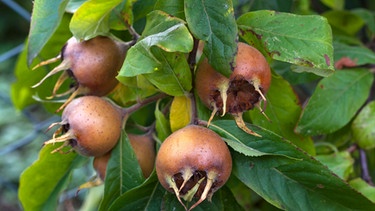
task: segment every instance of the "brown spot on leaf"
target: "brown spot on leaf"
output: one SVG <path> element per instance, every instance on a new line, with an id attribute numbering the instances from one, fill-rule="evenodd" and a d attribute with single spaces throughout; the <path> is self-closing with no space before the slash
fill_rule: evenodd
<path id="1" fill-rule="evenodd" d="M 330 60 L 329 56 L 326 54 L 324 54 L 325 61 L 328 67 L 329 66 L 330 66 L 331 63 Z"/>
<path id="2" fill-rule="evenodd" d="M 312 62 L 302 58 L 295 58 L 296 62 L 297 60 L 299 64 L 306 66 L 313 67 L 314 66 Z"/>
<path id="3" fill-rule="evenodd" d="M 325 188 L 326 187 L 322 184 L 317 184 L 317 187 L 321 189 Z"/>

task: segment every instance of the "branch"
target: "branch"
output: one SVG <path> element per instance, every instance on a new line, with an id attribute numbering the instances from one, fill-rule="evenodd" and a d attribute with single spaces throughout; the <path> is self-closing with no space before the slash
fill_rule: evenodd
<path id="1" fill-rule="evenodd" d="M 360 148 L 359 150 L 361 166 L 362 179 L 366 181 L 366 182 L 372 186 L 374 186 L 374 184 L 372 180 L 371 176 L 369 172 L 367 160 L 366 154 L 365 150 Z"/>

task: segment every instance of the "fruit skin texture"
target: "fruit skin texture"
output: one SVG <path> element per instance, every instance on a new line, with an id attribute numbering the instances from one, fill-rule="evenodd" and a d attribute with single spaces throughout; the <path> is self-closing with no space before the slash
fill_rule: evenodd
<path id="1" fill-rule="evenodd" d="M 70 65 L 69 71 L 70 70 L 74 79 L 75 79 L 80 86 L 88 88 L 86 94 L 90 95 L 103 96 L 109 93 L 118 84 L 118 80 L 115 78 L 120 70 L 124 60 L 125 54 L 116 43 L 110 38 L 102 36 L 99 36 L 87 41 L 80 42 L 73 38 L 69 39 L 62 51 L 62 59 L 69 61 Z"/>
<path id="2" fill-rule="evenodd" d="M 192 195 L 200 199 L 197 203 L 190 208 L 191 209 L 196 206 L 207 197 L 210 198 L 215 191 L 225 184 L 231 174 L 232 164 L 232 159 L 228 148 L 226 144 L 219 135 L 207 128 L 194 125 L 189 125 L 174 132 L 162 143 L 157 155 L 156 162 L 156 170 L 158 178 L 163 187 L 176 194 L 178 198 L 188 194 L 187 192 L 192 189 L 199 179 L 204 178 L 201 184 L 197 184 L 200 188 Z M 189 201 L 193 197 L 187 196 L 185 200 Z"/>
<path id="3" fill-rule="evenodd" d="M 271 73 L 269 65 L 263 55 L 255 48 L 245 43 L 239 42 L 238 45 L 238 52 L 236 58 L 236 65 L 232 73 L 229 78 L 227 78 L 213 69 L 206 59 L 203 60 L 196 73 L 196 86 L 198 95 L 202 101 L 208 108 L 213 109 L 216 107 L 218 112 L 224 113 L 228 112 L 232 114 L 237 114 L 251 109 L 263 98 L 265 101 L 264 94 L 268 91 L 271 80 Z M 226 94 L 226 95 L 223 101 L 223 95 Z M 224 103 L 225 100 L 226 106 Z"/>
<path id="4" fill-rule="evenodd" d="M 111 150 L 116 144 L 120 137 L 122 125 L 122 116 L 119 109 L 105 99 L 95 96 L 82 96 L 84 97 L 76 98 L 67 105 L 62 114 L 62 121 L 60 122 L 61 128 L 55 133 L 53 138 L 44 144 L 49 144 L 57 142 L 66 142 L 62 146 L 70 145 L 80 154 L 86 156 L 102 156 Z M 64 132 L 60 137 L 55 137 L 59 132 Z M 59 148 L 52 152 L 61 150 Z"/>
<path id="5" fill-rule="evenodd" d="M 142 135 L 130 134 L 129 132 L 128 136 L 130 141 L 131 146 L 132 146 L 135 153 L 140 166 L 142 170 L 143 174 L 145 178 L 149 177 L 152 172 L 154 168 L 156 154 L 155 149 L 155 142 L 150 136 L 146 135 Z"/>

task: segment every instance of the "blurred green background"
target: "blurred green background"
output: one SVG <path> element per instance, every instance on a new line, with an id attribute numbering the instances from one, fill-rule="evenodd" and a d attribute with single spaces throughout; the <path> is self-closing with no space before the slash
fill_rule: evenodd
<path id="1" fill-rule="evenodd" d="M 33 105 L 21 111 L 14 108 L 11 100 L 10 91 L 11 85 L 16 79 L 12 73 L 16 64 L 18 53 L 24 48 L 23 44 L 27 36 L 29 30 L 30 16 L 33 4 L 31 0 L 26 1 L 22 0 L 15 1 L 11 0 L 1 0 L 0 3 L 0 63 L 0 210 L 12 211 L 15 210 L 22 210 L 18 202 L 17 192 L 20 173 L 36 159 L 43 142 L 47 137 L 45 130 L 51 122 L 55 121 L 59 118 L 48 113 L 40 105 Z"/>

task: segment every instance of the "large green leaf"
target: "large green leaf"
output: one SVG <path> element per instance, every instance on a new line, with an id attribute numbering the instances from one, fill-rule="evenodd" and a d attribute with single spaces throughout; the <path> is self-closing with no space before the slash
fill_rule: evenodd
<path id="1" fill-rule="evenodd" d="M 27 64 L 30 66 L 36 56 L 37 56 L 58 27 L 61 21 L 64 14 L 65 8 L 69 0 L 59 0 L 55 1 L 45 0 L 36 0 L 33 5 L 33 9 L 30 28 L 29 36 L 29 40 L 27 48 L 28 49 L 27 60 Z"/>
<path id="2" fill-rule="evenodd" d="M 354 69 L 352 70 L 344 70 L 338 71 L 329 77 L 322 79 L 317 86 L 307 105 L 304 109 L 301 116 L 297 127 L 296 128 L 296 132 L 308 135 L 315 135 L 331 133 L 339 129 L 347 124 L 351 120 L 358 110 L 364 103 L 368 97 L 374 77 L 367 69 Z"/>
<path id="3" fill-rule="evenodd" d="M 110 208 L 109 210 L 117 211 L 124 210 L 160 210 L 162 197 L 165 192 L 165 190 L 159 183 L 155 181 L 151 183 L 146 183 L 133 189 L 128 191 L 120 196 Z"/>
<path id="4" fill-rule="evenodd" d="M 362 148 L 367 149 L 371 149 L 375 148 L 375 101 L 372 101 L 366 105 L 360 112 L 356 118 L 354 120 L 352 124 L 352 130 L 354 138 L 354 141 Z"/>
<path id="5" fill-rule="evenodd" d="M 65 154 L 57 153 L 51 154 L 51 151 L 60 145 L 59 143 L 55 145 L 46 145 L 41 149 L 38 160 L 36 161 L 22 173 L 20 179 L 19 198 L 24 210 L 27 211 L 41 210 L 42 211 L 55 210 L 58 202 L 59 195 L 67 186 L 69 177 L 73 169 L 79 165 L 84 158 L 74 153 Z"/>
<path id="6" fill-rule="evenodd" d="M 283 13 L 272 11 L 263 10 L 261 11 L 250 12 L 239 17 L 237 21 L 240 32 L 240 36 L 249 43 L 253 45 L 265 55 L 274 59 L 310 68 L 308 72 L 313 72 L 316 74 L 326 76 L 332 73 L 334 69 L 333 62 L 333 55 L 332 36 L 331 29 L 327 21 L 324 17 L 316 15 L 298 15 L 287 13 Z"/>
<path id="7" fill-rule="evenodd" d="M 362 18 L 363 21 L 365 22 L 369 32 L 369 36 L 372 38 L 375 32 L 375 18 L 374 20 L 375 14 L 371 10 L 363 8 L 357 8 L 351 11 L 351 12 L 356 15 Z"/>
<path id="8" fill-rule="evenodd" d="M 151 50 L 152 47 L 156 47 L 168 52 L 178 52 L 187 53 L 191 51 L 193 44 L 193 40 L 188 30 L 181 19 L 170 17 L 166 13 L 159 11 L 155 11 L 148 15 L 146 27 L 143 33 L 143 38 L 128 51 L 124 64 L 119 74 L 121 76 L 132 77 L 140 74 L 151 73 L 158 71 L 163 68 L 163 59 L 161 62 L 154 54 Z"/>
<path id="9" fill-rule="evenodd" d="M 185 15 L 189 28 L 196 38 L 205 41 L 205 45 L 204 52 L 207 57 L 210 64 L 219 72 L 226 76 L 230 75 L 233 69 L 234 64 L 233 63 L 237 48 L 236 39 L 237 41 L 237 27 L 234 16 L 232 1 L 228 0 L 208 0 L 204 1 L 198 0 L 187 0 L 185 3 Z"/>
<path id="10" fill-rule="evenodd" d="M 172 1 L 168 0 L 158 0 L 156 1 L 154 9 L 157 10 L 161 10 L 169 14 L 182 19 L 185 19 L 184 8 L 184 0 L 176 0 Z"/>
<path id="11" fill-rule="evenodd" d="M 119 198 L 116 201 L 110 209 L 110 211 L 143 210 L 168 210 L 183 211 L 185 210 L 179 202 L 174 194 L 167 191 L 161 186 L 159 182 L 152 181 L 154 182 L 148 182 L 125 193 Z M 233 196 L 233 195 L 228 188 L 224 186 L 216 192 L 214 194 L 210 203 L 208 200 L 203 201 L 200 205 L 193 209 L 197 211 L 211 210 L 215 211 L 224 210 L 234 210 L 238 211 L 242 210 L 242 209 Z M 191 205 L 195 202 L 193 201 L 188 205 Z"/>
<path id="12" fill-rule="evenodd" d="M 116 199 L 129 190 L 142 184 L 145 179 L 143 175 L 135 154 L 131 145 L 129 139 L 124 130 L 123 129 L 120 139 L 118 143 L 111 153 L 111 157 L 108 163 L 105 181 L 104 197 L 101 203 L 99 210 L 108 210 L 108 209 Z"/>
<path id="13" fill-rule="evenodd" d="M 109 21 L 109 26 L 111 29 L 118 30 L 125 30 L 130 26 L 132 26 L 134 21 L 134 17 L 132 9 L 134 4 L 137 0 L 123 0 L 120 4 L 115 7 L 110 14 Z"/>
<path id="14" fill-rule="evenodd" d="M 283 142 L 275 141 L 281 139 L 281 137 L 265 129 L 252 125 L 247 125 L 250 129 L 261 135 L 263 137 L 257 137 L 249 134 L 238 128 L 234 121 L 235 120 L 219 120 L 211 123 L 209 128 L 219 134 L 226 142 L 231 148 L 240 153 L 250 157 L 258 157 L 270 155 L 283 156 L 287 157 L 291 160 L 295 159 L 291 154 L 286 153 L 289 146 Z"/>
<path id="15" fill-rule="evenodd" d="M 353 36 L 354 35 L 359 32 L 360 29 L 364 26 L 364 22 L 362 18 L 355 14 L 349 11 L 343 10 L 331 10 L 322 14 L 328 21 L 332 28 L 336 35 L 337 34 L 344 34 Z"/>
<path id="16" fill-rule="evenodd" d="M 183 95 L 191 89 L 191 74 L 189 66 L 183 53 L 187 53 L 192 50 L 193 40 L 187 28 L 184 24 L 183 20 L 173 17 L 161 11 L 155 11 L 147 16 L 147 23 L 142 35 L 142 39 L 129 50 L 122 68 L 119 73 L 118 78 L 121 82 L 125 77 L 132 77 L 143 74 L 151 83 L 164 92 L 171 95 L 178 96 Z"/>
<path id="17" fill-rule="evenodd" d="M 154 85 L 163 92 L 173 96 L 183 96 L 191 90 L 192 86 L 192 77 L 189 66 L 186 59 L 185 55 L 180 53 L 171 53 L 165 52 L 159 49 L 154 49 L 155 55 L 159 60 L 162 64 L 162 68 L 158 71 L 148 74 L 144 74 L 145 78 L 146 78 Z"/>
<path id="18" fill-rule="evenodd" d="M 110 27 L 109 20 L 110 14 L 113 9 L 124 0 L 89 0 L 82 4 L 74 14 L 71 21 L 70 25 L 70 29 L 74 36 L 78 39 L 82 39 L 86 40 L 94 37 L 98 35 L 107 35 L 109 31 L 109 25 Z"/>
<path id="19" fill-rule="evenodd" d="M 267 101 L 265 104 L 265 113 L 270 120 L 269 122 L 264 115 L 257 109 L 255 109 L 249 113 L 251 117 L 253 124 L 257 125 L 272 131 L 289 140 L 313 156 L 315 153 L 315 148 L 312 140 L 308 137 L 295 133 L 294 129 L 299 119 L 302 109 L 299 103 L 299 99 L 289 83 L 281 77 L 274 75 L 272 78 L 272 82 L 270 88 L 267 93 Z"/>
<path id="20" fill-rule="evenodd" d="M 325 165 L 333 172 L 338 176 L 344 180 L 350 179 L 349 178 L 349 177 L 353 172 L 353 168 L 354 160 L 351 156 L 351 154 L 347 151 L 343 151 L 341 152 L 336 152 L 331 154 L 317 155 L 315 158 L 319 161 Z"/>
<path id="21" fill-rule="evenodd" d="M 230 131 L 247 146 L 263 152 L 267 152 L 269 155 L 254 157 L 256 156 L 247 156 L 239 152 L 232 151 L 233 163 L 233 174 L 246 185 L 262 197 L 275 206 L 282 209 L 291 210 L 370 210 L 375 205 L 362 195 L 354 190 L 345 182 L 335 175 L 327 168 L 319 162 L 286 140 L 266 130 L 260 130 L 248 125 L 246 125 L 263 136 L 260 138 L 252 138 L 247 134 L 237 127 L 233 121 L 225 120 L 213 122 L 215 126 Z M 225 134 L 214 128 L 213 129 L 221 135 Z"/>
<path id="22" fill-rule="evenodd" d="M 375 203 L 375 187 L 369 184 L 361 178 L 358 178 L 351 180 L 349 183 L 351 186 L 360 192 L 364 195 L 370 200 L 374 203 Z"/>

